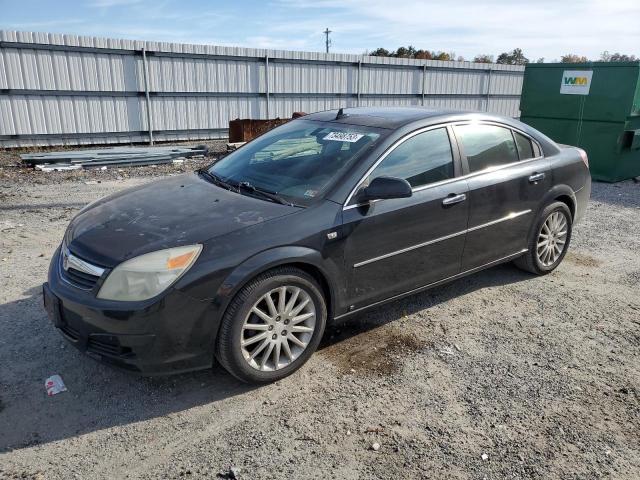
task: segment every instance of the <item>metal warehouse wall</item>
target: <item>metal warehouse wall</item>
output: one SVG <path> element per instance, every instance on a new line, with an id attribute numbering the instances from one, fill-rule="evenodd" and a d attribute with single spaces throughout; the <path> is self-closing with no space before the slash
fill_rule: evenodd
<path id="1" fill-rule="evenodd" d="M 492 64 L 414 60 L 340 54 L 330 54 L 124 40 L 41 33 L 0 31 L 0 146 L 9 147 L 43 145 L 148 142 L 151 134 L 155 141 L 226 138 L 229 120 L 240 118 L 286 118 L 296 111 L 311 112 L 348 106 L 397 105 L 422 105 L 441 108 L 485 110 L 514 117 L 518 117 L 523 67 Z"/>

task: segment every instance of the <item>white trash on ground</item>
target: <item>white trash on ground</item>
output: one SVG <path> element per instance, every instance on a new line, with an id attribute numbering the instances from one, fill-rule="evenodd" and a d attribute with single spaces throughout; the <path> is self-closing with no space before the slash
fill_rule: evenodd
<path id="1" fill-rule="evenodd" d="M 46 379 L 45 384 L 46 391 L 48 396 L 52 396 L 62 392 L 67 391 L 67 389 L 60 375 L 55 374 Z"/>

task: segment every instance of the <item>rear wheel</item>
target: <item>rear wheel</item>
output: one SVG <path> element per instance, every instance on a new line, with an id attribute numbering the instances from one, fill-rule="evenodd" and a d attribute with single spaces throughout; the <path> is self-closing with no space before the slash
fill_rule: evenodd
<path id="1" fill-rule="evenodd" d="M 529 240 L 527 253 L 513 262 L 522 269 L 538 275 L 543 275 L 551 272 L 561 263 L 569 246 L 572 230 L 572 218 L 570 210 L 564 202 L 554 202 L 546 207 L 539 216 L 533 229 Z"/>
<path id="2" fill-rule="evenodd" d="M 235 296 L 224 315 L 217 343 L 216 355 L 220 363 L 232 374 L 241 380 L 253 383 L 262 383 L 274 381 L 289 375 L 305 363 L 318 346 L 325 327 L 327 314 L 326 302 L 316 281 L 306 273 L 296 268 L 282 267 L 262 274 L 250 282 Z"/>

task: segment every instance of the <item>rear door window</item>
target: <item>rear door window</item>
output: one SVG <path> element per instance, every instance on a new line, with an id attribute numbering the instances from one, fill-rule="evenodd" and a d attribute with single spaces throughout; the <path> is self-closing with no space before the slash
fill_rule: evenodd
<path id="1" fill-rule="evenodd" d="M 369 177 L 369 181 L 377 177 L 384 176 L 398 177 L 407 180 L 413 188 L 448 179 L 454 176 L 453 158 L 450 141 L 446 128 L 440 128 L 419 133 L 408 139 L 393 150 L 374 170 Z"/>
<path id="2" fill-rule="evenodd" d="M 467 159 L 469 169 L 471 173 L 480 171 L 490 168 L 513 163 L 518 161 L 518 155 L 513 136 L 510 129 L 498 126 L 485 124 L 469 124 L 455 126 L 456 136 Z"/>
<path id="3" fill-rule="evenodd" d="M 532 143 L 529 138 L 519 133 L 514 131 L 514 135 L 516 142 L 519 156 L 520 160 L 524 160 L 536 157 L 535 156 L 533 148 Z"/>

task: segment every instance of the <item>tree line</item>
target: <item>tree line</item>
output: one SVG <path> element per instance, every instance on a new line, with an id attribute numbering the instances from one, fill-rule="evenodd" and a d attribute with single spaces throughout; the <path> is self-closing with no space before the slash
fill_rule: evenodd
<path id="1" fill-rule="evenodd" d="M 365 54 L 373 56 L 419 59 L 425 60 L 464 61 L 470 61 L 476 63 L 493 63 L 515 65 L 524 65 L 531 62 L 519 47 L 509 52 L 503 52 L 496 57 L 490 54 L 482 54 L 476 55 L 473 59 L 468 60 L 461 56 L 456 56 L 454 52 L 435 51 L 422 49 L 417 49 L 411 45 L 407 47 L 400 47 L 396 50 L 390 51 L 381 47 Z M 614 53 L 604 51 L 598 59 L 591 60 L 584 56 L 571 53 L 561 56 L 560 60 L 553 60 L 553 62 L 570 63 L 582 63 L 591 61 L 618 62 L 639 61 L 640 58 L 633 55 Z M 546 59 L 542 57 L 534 61 L 537 63 L 544 63 Z"/>

